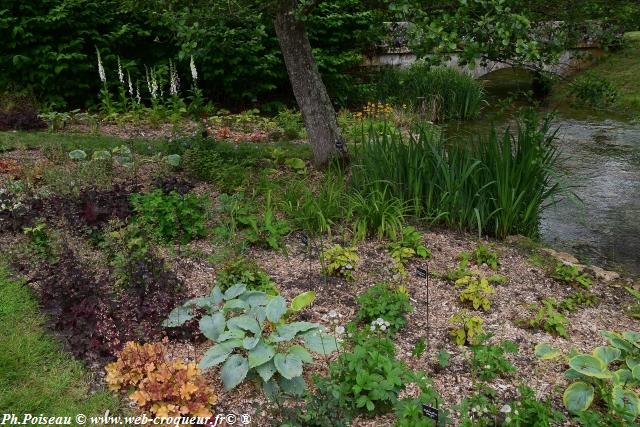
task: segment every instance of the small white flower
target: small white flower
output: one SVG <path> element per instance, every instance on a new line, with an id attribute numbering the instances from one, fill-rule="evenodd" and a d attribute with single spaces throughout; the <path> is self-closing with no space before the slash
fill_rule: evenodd
<path id="1" fill-rule="evenodd" d="M 509 424 L 511 422 L 511 418 L 510 417 L 506 417 L 505 419 L 505 423 Z"/>
<path id="2" fill-rule="evenodd" d="M 372 324 L 370 328 L 371 331 L 375 331 L 376 327 L 376 326 Z"/>
<path id="3" fill-rule="evenodd" d="M 491 369 L 491 366 L 489 365 L 485 365 L 484 368 L 487 369 Z"/>
<path id="4" fill-rule="evenodd" d="M 336 333 L 340 335 L 344 333 L 345 331 L 345 330 L 344 326 L 337 326 L 335 330 Z"/>
<path id="5" fill-rule="evenodd" d="M 384 331 L 387 329 L 387 326 L 383 324 L 383 325 L 380 326 L 380 328 L 383 332 Z"/>
<path id="6" fill-rule="evenodd" d="M 129 93 L 132 98 L 134 94 L 133 90 L 133 86 L 129 70 L 128 69 L 127 73 L 128 83 Z"/>
<path id="7" fill-rule="evenodd" d="M 500 412 L 505 413 L 510 413 L 512 409 L 510 405 L 506 404 L 501 407 Z"/>
<path id="8" fill-rule="evenodd" d="M 332 318 L 338 317 L 337 316 L 337 311 L 335 310 L 331 310 L 330 312 L 329 310 L 328 316 Z"/>
<path id="9" fill-rule="evenodd" d="M 345 265 L 344 268 L 348 270 L 352 270 L 353 268 L 353 266 L 349 264 Z"/>
<path id="10" fill-rule="evenodd" d="M 516 416 L 519 414 L 518 410 L 515 410 L 514 412 L 514 416 L 515 414 Z"/>

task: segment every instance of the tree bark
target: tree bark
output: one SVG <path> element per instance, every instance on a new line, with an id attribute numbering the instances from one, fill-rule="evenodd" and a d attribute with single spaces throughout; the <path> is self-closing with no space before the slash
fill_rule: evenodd
<path id="1" fill-rule="evenodd" d="M 295 14 L 296 0 L 280 0 L 278 9 L 275 18 L 275 30 L 283 55 L 294 95 L 301 111 L 313 153 L 313 162 L 316 167 L 324 167 L 333 156 L 346 156 L 346 147 L 339 128 L 335 111 L 319 72 L 313 55 L 304 24 Z"/>

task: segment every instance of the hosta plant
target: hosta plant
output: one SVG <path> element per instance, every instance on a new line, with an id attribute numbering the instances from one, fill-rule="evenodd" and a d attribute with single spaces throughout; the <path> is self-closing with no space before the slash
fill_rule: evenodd
<path id="1" fill-rule="evenodd" d="M 356 270 L 359 257 L 356 253 L 355 248 L 345 248 L 337 244 L 332 247 L 322 252 L 321 256 L 326 274 L 333 276 L 342 277 L 348 280 L 354 280 L 354 271 Z"/>
<path id="2" fill-rule="evenodd" d="M 474 310 L 481 309 L 485 311 L 489 310 L 491 303 L 489 296 L 495 294 L 495 291 L 486 278 L 477 278 L 473 276 L 466 276 L 455 281 L 455 287 L 464 287 L 459 297 L 461 302 L 466 303 L 472 306 Z"/>
<path id="3" fill-rule="evenodd" d="M 302 375 L 304 363 L 312 363 L 313 359 L 309 351 L 325 355 L 332 353 L 339 347 L 335 338 L 324 333 L 320 325 L 315 323 L 288 320 L 297 312 L 312 303 L 316 295 L 312 292 L 306 292 L 294 298 L 288 308 L 283 296 L 270 296 L 263 292 L 248 290 L 246 284 L 237 284 L 223 292 L 217 285 L 207 297 L 194 298 L 173 310 L 163 324 L 167 327 L 177 327 L 194 318 L 201 312 L 199 322 L 200 332 L 216 344 L 205 353 L 199 365 L 204 370 L 223 363 L 220 373 L 222 381 L 228 391 L 247 379 L 258 380 L 269 398 L 281 392 L 301 396 L 306 386 Z"/>
<path id="4" fill-rule="evenodd" d="M 563 401 L 567 409 L 574 414 L 580 414 L 590 408 L 595 398 L 599 397 L 609 410 L 609 415 L 621 417 L 625 420 L 632 423 L 640 416 L 640 398 L 637 392 L 640 382 L 640 332 L 625 332 L 621 334 L 609 331 L 602 331 L 601 335 L 606 339 L 609 345 L 597 347 L 589 354 L 571 354 L 568 358 L 569 369 L 565 373 L 566 378 L 573 381 L 564 392 Z M 537 347 L 535 353 L 549 354 L 549 348 L 544 351 Z M 559 356 L 560 352 L 551 348 L 555 357 Z"/>

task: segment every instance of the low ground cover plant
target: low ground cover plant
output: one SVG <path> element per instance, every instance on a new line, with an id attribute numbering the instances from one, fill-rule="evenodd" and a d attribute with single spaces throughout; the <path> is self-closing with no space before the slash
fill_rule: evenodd
<path id="1" fill-rule="evenodd" d="M 460 301 L 464 303 L 468 303 L 475 310 L 481 309 L 484 311 L 488 311 L 491 305 L 491 300 L 488 298 L 495 293 L 495 289 L 489 285 L 489 281 L 485 278 L 477 278 L 473 276 L 466 276 L 454 282 L 456 287 L 463 287 L 459 297 Z"/>
<path id="2" fill-rule="evenodd" d="M 484 381 L 489 381 L 500 376 L 516 372 L 515 367 L 504 357 L 508 353 L 516 353 L 519 347 L 514 342 L 507 340 L 494 344 L 488 344 L 487 341 L 492 337 L 491 333 L 478 338 L 478 344 L 474 345 L 470 347 L 472 354 L 470 361 L 472 370 L 477 377 Z"/>
<path id="3" fill-rule="evenodd" d="M 558 304 L 553 299 L 544 299 L 540 304 L 532 306 L 537 311 L 535 316 L 531 319 L 520 322 L 527 327 L 540 329 L 550 333 L 564 338 L 568 338 L 567 328 L 569 325 L 569 321 L 563 314 L 558 311 Z"/>
<path id="4" fill-rule="evenodd" d="M 325 250 L 321 254 L 321 259 L 323 263 L 325 273 L 331 276 L 341 277 L 347 280 L 354 280 L 354 272 L 356 271 L 359 258 L 354 247 L 344 247 L 338 244 L 337 244 Z"/>
<path id="5" fill-rule="evenodd" d="M 453 315 L 449 321 L 453 328 L 450 333 L 452 339 L 458 346 L 467 345 L 475 345 L 479 343 L 481 338 L 485 333 L 483 328 L 484 320 L 478 316 L 474 316 L 463 310 Z"/>
<path id="6" fill-rule="evenodd" d="M 386 283 L 379 283 L 369 288 L 362 294 L 358 298 L 358 311 L 356 317 L 357 321 L 367 326 L 379 318 L 389 322 L 389 330 L 391 334 L 394 334 L 406 324 L 405 315 L 413 310 L 406 290 L 407 289 L 394 287 Z"/>
<path id="7" fill-rule="evenodd" d="M 222 265 L 220 270 L 216 276 L 216 284 L 224 292 L 233 285 L 241 283 L 246 285 L 248 290 L 260 291 L 273 296 L 278 295 L 278 290 L 276 284 L 269 275 L 260 269 L 255 263 L 248 260 L 245 258 L 239 257 L 227 261 Z"/>
<path id="8" fill-rule="evenodd" d="M 551 276 L 566 283 L 573 283 L 578 284 L 583 287 L 588 289 L 592 285 L 592 280 L 587 273 L 581 273 L 575 265 L 567 264 L 559 261 L 556 265 Z"/>

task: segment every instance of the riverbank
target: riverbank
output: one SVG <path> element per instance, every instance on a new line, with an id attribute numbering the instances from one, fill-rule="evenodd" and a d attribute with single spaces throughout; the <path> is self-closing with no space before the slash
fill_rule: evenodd
<path id="1" fill-rule="evenodd" d="M 599 58 L 594 66 L 573 76 L 569 81 L 557 83 L 554 87 L 549 100 L 553 104 L 562 106 L 572 99 L 571 108 L 575 110 L 594 110 L 591 106 L 584 105 L 582 101 L 573 97 L 571 93 L 572 84 L 582 77 L 589 75 L 594 76 L 596 81 L 605 81 L 610 83 L 616 94 L 611 103 L 599 106 L 595 110 L 603 110 L 610 111 L 618 115 L 633 119 L 640 119 L 640 80 L 638 76 L 640 72 L 640 31 L 625 34 L 625 47 L 618 51 L 609 53 Z"/>

